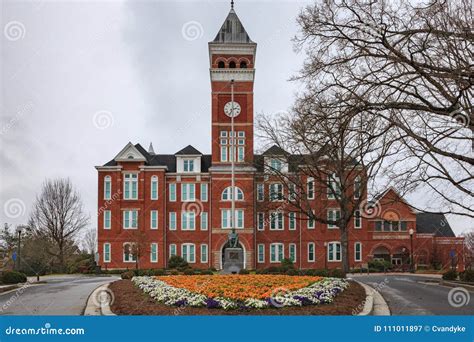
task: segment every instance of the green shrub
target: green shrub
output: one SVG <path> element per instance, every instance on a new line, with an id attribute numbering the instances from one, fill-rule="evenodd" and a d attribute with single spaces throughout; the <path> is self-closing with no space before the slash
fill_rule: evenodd
<path id="1" fill-rule="evenodd" d="M 294 264 L 292 260 L 288 258 L 284 258 L 281 262 L 281 268 L 286 270 L 290 269 L 294 269 Z"/>
<path id="2" fill-rule="evenodd" d="M 444 273 L 443 272 L 442 279 L 445 280 L 456 280 L 458 276 L 458 273 L 454 270 L 449 270 Z"/>
<path id="3" fill-rule="evenodd" d="M 208 270 L 201 270 L 200 274 L 201 273 L 203 275 L 213 275 L 213 271 L 210 269 L 206 269 Z"/>
<path id="4" fill-rule="evenodd" d="M 299 274 L 299 272 L 297 270 L 293 269 L 289 269 L 286 271 L 286 275 L 293 276 L 295 276 Z"/>
<path id="5" fill-rule="evenodd" d="M 128 280 L 133 278 L 135 276 L 135 272 L 133 271 L 126 271 L 121 274 L 121 278 L 124 279 L 128 279 Z"/>
<path id="6" fill-rule="evenodd" d="M 171 275 L 179 275 L 180 273 L 180 272 L 176 270 L 172 270 L 168 273 Z"/>
<path id="7" fill-rule="evenodd" d="M 168 262 L 168 268 L 172 269 L 177 268 L 184 268 L 188 267 L 188 264 L 182 257 L 178 256 L 171 256 Z"/>
<path id="8" fill-rule="evenodd" d="M 459 272 L 459 276 L 461 281 L 470 282 L 474 282 L 474 270 L 466 270 L 460 273 Z"/>
<path id="9" fill-rule="evenodd" d="M 187 275 L 193 275 L 197 274 L 195 272 L 195 270 L 191 269 L 186 269 L 185 271 L 184 269 L 184 274 Z"/>
<path id="10" fill-rule="evenodd" d="M 27 281 L 27 278 L 25 274 L 20 272 L 7 270 L 2 272 L 1 277 L 1 282 L 4 284 L 12 284 L 23 283 Z"/>
<path id="11" fill-rule="evenodd" d="M 374 272 L 383 272 L 389 270 L 391 267 L 392 266 L 390 262 L 386 260 L 372 260 L 368 262 L 369 269 Z"/>
<path id="12" fill-rule="evenodd" d="M 246 275 L 250 273 L 249 271 L 245 269 L 241 269 L 239 272 L 240 275 Z"/>
<path id="13" fill-rule="evenodd" d="M 331 269 L 329 272 L 329 276 L 331 277 L 338 278 L 345 278 L 345 273 L 340 269 Z"/>

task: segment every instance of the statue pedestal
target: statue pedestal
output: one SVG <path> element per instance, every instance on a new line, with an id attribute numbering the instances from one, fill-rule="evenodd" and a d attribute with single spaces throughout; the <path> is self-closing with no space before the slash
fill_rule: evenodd
<path id="1" fill-rule="evenodd" d="M 238 274 L 240 270 L 244 267 L 243 252 L 243 248 L 228 248 L 230 247 L 224 249 L 224 256 L 223 273 L 228 274 Z"/>

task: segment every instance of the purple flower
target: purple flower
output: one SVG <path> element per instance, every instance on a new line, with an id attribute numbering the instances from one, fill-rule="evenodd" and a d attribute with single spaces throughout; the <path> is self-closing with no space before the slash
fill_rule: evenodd
<path id="1" fill-rule="evenodd" d="M 205 301 L 207 308 L 218 308 L 220 307 L 220 303 L 212 298 L 207 298 Z"/>
<path id="2" fill-rule="evenodd" d="M 303 306 L 306 305 L 310 305 L 314 303 L 306 297 L 302 296 L 294 296 L 293 299 L 299 300 Z"/>
<path id="3" fill-rule="evenodd" d="M 185 299 L 180 300 L 176 301 L 174 305 L 179 307 L 183 307 L 188 305 L 188 301 Z"/>

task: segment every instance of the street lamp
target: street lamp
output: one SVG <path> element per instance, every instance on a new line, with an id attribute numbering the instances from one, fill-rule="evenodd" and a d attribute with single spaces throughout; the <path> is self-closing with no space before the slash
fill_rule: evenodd
<path id="1" fill-rule="evenodd" d="M 325 257 L 324 255 L 325 263 L 325 269 L 327 269 L 327 257 L 328 259 L 327 252 L 327 243 L 325 240 L 324 244 L 325 250 Z"/>
<path id="2" fill-rule="evenodd" d="M 17 270 L 20 271 L 21 265 L 21 239 L 22 227 L 20 226 L 18 226 L 16 230 L 18 234 L 18 256 L 17 254 L 18 261 Z"/>
<path id="3" fill-rule="evenodd" d="M 413 239 L 414 231 L 413 229 L 409 229 L 410 241 L 411 248 L 410 251 L 410 270 L 413 274 L 415 270 L 415 268 L 414 270 L 413 257 Z"/>

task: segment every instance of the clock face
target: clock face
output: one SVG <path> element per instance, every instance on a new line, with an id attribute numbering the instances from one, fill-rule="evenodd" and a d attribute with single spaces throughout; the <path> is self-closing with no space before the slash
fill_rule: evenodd
<path id="1" fill-rule="evenodd" d="M 240 105 L 237 102 L 233 101 L 235 102 L 229 101 L 231 102 L 226 103 L 224 107 L 224 112 L 227 116 L 232 117 L 236 117 L 241 113 L 241 109 Z"/>

